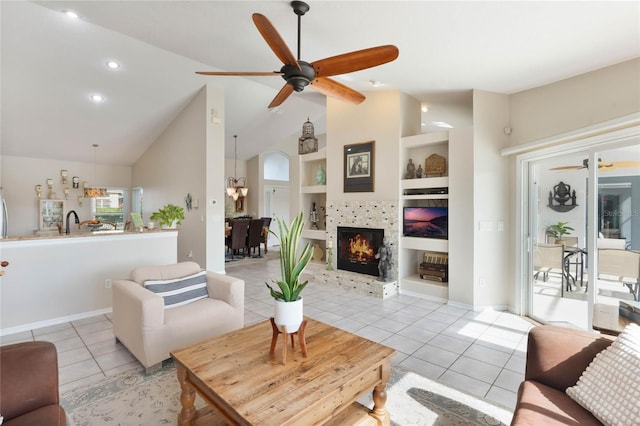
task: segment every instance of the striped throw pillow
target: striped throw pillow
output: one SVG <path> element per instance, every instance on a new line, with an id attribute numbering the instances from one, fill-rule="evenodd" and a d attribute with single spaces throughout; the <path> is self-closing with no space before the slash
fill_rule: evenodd
<path id="1" fill-rule="evenodd" d="M 148 280 L 144 282 L 145 288 L 163 297 L 165 309 L 177 307 L 208 297 L 206 281 L 206 271 L 203 270 L 195 274 L 177 279 L 165 280 Z"/>

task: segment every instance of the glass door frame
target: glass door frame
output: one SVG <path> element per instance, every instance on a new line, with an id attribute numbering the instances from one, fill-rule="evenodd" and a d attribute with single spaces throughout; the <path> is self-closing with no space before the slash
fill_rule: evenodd
<path id="1" fill-rule="evenodd" d="M 623 125 L 616 121 L 617 128 L 610 123 L 540 141 L 527 147 L 522 147 L 520 153 L 516 152 L 516 180 L 517 184 L 516 201 L 516 226 L 515 233 L 516 263 L 514 297 L 515 312 L 529 317 L 532 308 L 531 286 L 532 254 L 533 241 L 529 205 L 531 197 L 530 165 L 534 162 L 567 154 L 588 153 L 589 164 L 597 164 L 600 151 L 637 144 L 640 139 L 640 120 L 638 115 L 633 115 L 631 124 Z M 597 168 L 590 167 L 588 173 L 587 206 L 587 247 L 597 247 L 598 228 L 597 223 L 597 213 L 598 181 Z M 597 276 L 597 257 L 596 250 L 592 249 L 587 252 L 587 264 L 593 266 L 587 269 L 588 282 L 594 283 Z M 590 285 L 587 292 L 588 312 L 588 324 L 590 329 L 592 324 L 593 306 L 595 299 L 595 285 Z M 503 151 L 503 155 L 511 153 Z"/>

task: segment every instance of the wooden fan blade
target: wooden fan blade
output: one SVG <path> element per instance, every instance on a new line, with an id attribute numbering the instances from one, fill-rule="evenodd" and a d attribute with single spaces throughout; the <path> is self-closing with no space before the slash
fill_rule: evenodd
<path id="1" fill-rule="evenodd" d="M 319 60 L 312 63 L 317 77 L 325 77 L 357 71 L 377 66 L 394 60 L 398 57 L 399 51 L 397 47 L 393 45 L 384 45 L 375 47 L 351 52 Z"/>
<path id="2" fill-rule="evenodd" d="M 254 23 L 265 40 L 277 57 L 286 65 L 296 66 L 300 70 L 302 70 L 297 60 L 278 32 L 268 19 L 263 15 L 255 12 L 252 16 Z"/>
<path id="3" fill-rule="evenodd" d="M 293 92 L 294 90 L 292 86 L 287 83 L 285 83 L 285 84 L 268 106 L 268 108 L 272 108 L 278 106 L 284 102 Z"/>
<path id="4" fill-rule="evenodd" d="M 196 72 L 196 74 L 204 75 L 217 76 L 282 76 L 282 72 L 278 71 L 273 71 L 269 72 Z"/>
<path id="5" fill-rule="evenodd" d="M 612 167 L 640 167 L 640 161 L 615 161 L 607 164 L 612 164 Z"/>
<path id="6" fill-rule="evenodd" d="M 361 104 L 366 98 L 364 95 L 334 80 L 324 77 L 314 79 L 310 84 L 312 88 L 327 96 L 331 96 L 353 104 Z"/>
<path id="7" fill-rule="evenodd" d="M 548 170 L 579 170 L 585 167 L 582 166 L 562 166 L 558 167 L 551 168 Z"/>

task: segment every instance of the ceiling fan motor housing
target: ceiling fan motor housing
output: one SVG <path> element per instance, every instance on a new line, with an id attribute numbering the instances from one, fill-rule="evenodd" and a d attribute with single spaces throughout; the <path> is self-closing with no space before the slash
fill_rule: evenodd
<path id="1" fill-rule="evenodd" d="M 304 61 L 298 61 L 301 68 L 300 71 L 295 65 L 284 65 L 281 69 L 283 79 L 290 85 L 291 85 L 296 92 L 301 92 L 315 77 L 315 71 L 312 65 Z"/>

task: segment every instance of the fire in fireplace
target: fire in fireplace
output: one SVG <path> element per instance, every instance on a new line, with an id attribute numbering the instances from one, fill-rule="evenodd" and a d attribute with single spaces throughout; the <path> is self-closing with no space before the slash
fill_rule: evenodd
<path id="1" fill-rule="evenodd" d="M 384 239 L 384 229 L 345 227 L 338 227 L 337 232 L 338 251 L 337 254 L 337 265 L 338 269 L 375 276 L 379 276 L 378 265 L 379 261 L 375 258 Z"/>

